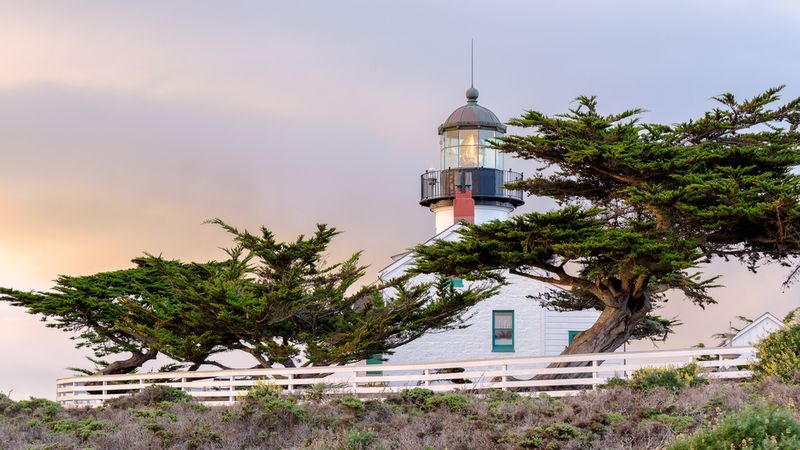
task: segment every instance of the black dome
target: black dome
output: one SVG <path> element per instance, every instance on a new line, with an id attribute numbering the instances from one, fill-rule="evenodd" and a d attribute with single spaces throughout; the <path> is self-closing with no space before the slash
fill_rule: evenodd
<path id="1" fill-rule="evenodd" d="M 502 132 L 506 132 L 506 127 L 491 110 L 477 104 L 478 90 L 472 87 L 466 91 L 467 100 L 467 104 L 456 109 L 443 124 L 439 126 L 439 134 L 447 130 L 460 129 L 491 128 Z"/>

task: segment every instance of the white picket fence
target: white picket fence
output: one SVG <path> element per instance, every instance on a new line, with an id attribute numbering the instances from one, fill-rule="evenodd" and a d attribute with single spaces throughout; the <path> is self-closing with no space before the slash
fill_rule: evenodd
<path id="1" fill-rule="evenodd" d="M 128 375 L 76 376 L 57 380 L 57 401 L 65 407 L 96 406 L 109 399 L 138 392 L 148 386 L 157 384 L 181 389 L 205 404 L 231 404 L 253 387 L 265 384 L 279 385 L 287 394 L 302 394 L 312 388 L 328 394 L 347 394 L 362 397 L 383 397 L 394 392 L 415 387 L 424 387 L 438 392 L 453 391 L 479 392 L 489 389 L 512 389 L 531 396 L 543 392 L 553 396 L 572 395 L 588 389 L 595 389 L 614 377 L 626 377 L 633 371 L 646 367 L 680 366 L 694 362 L 703 368 L 707 377 L 717 379 L 740 379 L 752 376 L 746 365 L 755 361 L 755 350 L 751 346 L 695 349 L 602 353 L 556 356 L 511 358 L 412 364 L 357 365 L 291 368 L 201 371 L 187 372 L 159 372 Z M 551 363 L 580 362 L 586 366 L 550 368 Z M 570 376 L 556 379 L 536 379 L 541 375 Z"/>

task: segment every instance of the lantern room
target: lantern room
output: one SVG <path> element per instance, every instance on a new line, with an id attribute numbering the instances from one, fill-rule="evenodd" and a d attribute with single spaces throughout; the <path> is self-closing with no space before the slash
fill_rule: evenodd
<path id="1" fill-rule="evenodd" d="M 471 86 L 466 92 L 467 103 L 453 111 L 438 129 L 440 140 L 440 170 L 429 170 L 422 174 L 420 204 L 429 208 L 435 214 L 437 234 L 457 221 L 460 216 L 454 211 L 453 202 L 459 193 L 466 193 L 474 202 L 474 213 L 468 217 L 474 217 L 474 224 L 496 219 L 505 220 L 514 209 L 523 204 L 522 192 L 505 188 L 507 184 L 522 179 L 522 174 L 505 169 L 504 154 L 491 147 L 491 142 L 504 136 L 507 128 L 492 111 L 478 104 L 478 90 Z"/>
<path id="2" fill-rule="evenodd" d="M 441 169 L 469 168 L 482 167 L 503 170 L 504 166 L 503 154 L 490 147 L 489 142 L 504 135 L 506 128 L 493 112 L 477 103 L 478 95 L 478 90 L 472 86 L 466 91 L 467 104 L 455 110 L 439 128 L 441 155 Z"/>

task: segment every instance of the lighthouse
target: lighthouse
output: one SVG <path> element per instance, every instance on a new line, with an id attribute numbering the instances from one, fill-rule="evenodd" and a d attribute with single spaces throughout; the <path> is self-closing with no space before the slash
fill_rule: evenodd
<path id="1" fill-rule="evenodd" d="M 475 305 L 465 312 L 463 325 L 450 330 L 431 332 L 395 349 L 394 353 L 370 360 L 366 364 L 377 364 L 383 360 L 402 364 L 499 358 L 512 356 L 558 355 L 576 335 L 592 326 L 601 312 L 590 308 L 582 311 L 561 311 L 549 309 L 534 297 L 553 288 L 539 280 L 504 272 L 505 282 L 494 296 Z M 524 204 L 522 192 L 504 188 L 507 183 L 522 180 L 522 174 L 509 170 L 503 154 L 492 148 L 491 142 L 505 136 L 506 128 L 493 112 L 478 104 L 478 90 L 472 86 L 466 92 L 466 104 L 454 110 L 438 128 L 440 140 L 440 167 L 422 173 L 420 204 L 434 212 L 436 233 L 420 245 L 429 245 L 439 240 L 452 241 L 461 239 L 462 221 L 480 224 L 495 220 L 506 220 L 515 209 Z M 393 256 L 391 262 L 378 272 L 379 279 L 386 281 L 412 274 L 416 263 L 416 254 L 411 250 Z M 451 277 L 447 282 L 453 289 L 468 289 L 470 281 Z M 411 283 L 435 282 L 437 277 L 432 274 L 414 274 Z M 387 300 L 394 294 L 387 292 Z"/>
<path id="2" fill-rule="evenodd" d="M 473 86 L 466 91 L 466 104 L 456 109 L 437 129 L 440 140 L 440 170 L 428 170 L 421 175 L 421 190 L 420 205 L 427 207 L 434 213 L 436 234 L 440 233 L 461 220 L 477 224 L 497 219 L 506 220 L 515 208 L 524 203 L 521 191 L 509 190 L 504 187 L 507 183 L 522 180 L 522 174 L 505 169 L 504 154 L 491 147 L 491 141 L 503 137 L 507 128 L 492 111 L 478 104 L 479 91 Z"/>

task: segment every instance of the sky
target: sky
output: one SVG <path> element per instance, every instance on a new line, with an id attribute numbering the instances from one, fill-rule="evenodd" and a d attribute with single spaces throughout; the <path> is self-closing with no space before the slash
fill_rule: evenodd
<path id="1" fill-rule="evenodd" d="M 437 127 L 463 100 L 469 82 L 469 41 L 475 39 L 475 85 L 481 90 L 480 101 L 505 121 L 533 109 L 552 115 L 566 110 L 577 95 L 598 95 L 601 111 L 614 112 L 633 107 L 647 108 L 643 120 L 673 123 L 696 117 L 714 106 L 709 97 L 728 91 L 745 98 L 775 85 L 786 84 L 785 98 L 800 96 L 800 4 L 792 1 L 525 1 L 521 2 L 422 1 L 382 2 L 173 1 L 169 2 L 0 2 L 0 286 L 46 291 L 59 274 L 78 275 L 129 267 L 131 259 L 145 252 L 197 262 L 223 257 L 220 248 L 231 244 L 224 231 L 202 222 L 215 216 L 241 228 L 269 227 L 283 240 L 314 231 L 314 223 L 327 223 L 343 231 L 328 255 L 332 262 L 362 249 L 372 277 L 395 254 L 432 236 L 434 229 L 433 215 L 419 204 L 419 174 L 439 163 Z M 675 297 L 660 313 L 685 323 L 661 348 L 688 347 L 726 329 L 735 315 L 757 316 L 768 310 L 780 316 L 800 305 L 800 287 L 781 290 L 785 270 L 769 266 L 755 274 L 734 263 L 714 263 L 707 272 L 723 275 L 718 304 L 703 310 Z M 1 304 L 0 309 L 0 390 L 18 399 L 32 395 L 54 398 L 55 379 L 70 374 L 66 367 L 88 365 L 67 334 L 49 328 L 20 309 Z M 551 208 L 546 200 L 530 198 L 517 213 Z M 505 167 L 524 172 L 533 168 L 530 162 L 508 160 Z"/>

